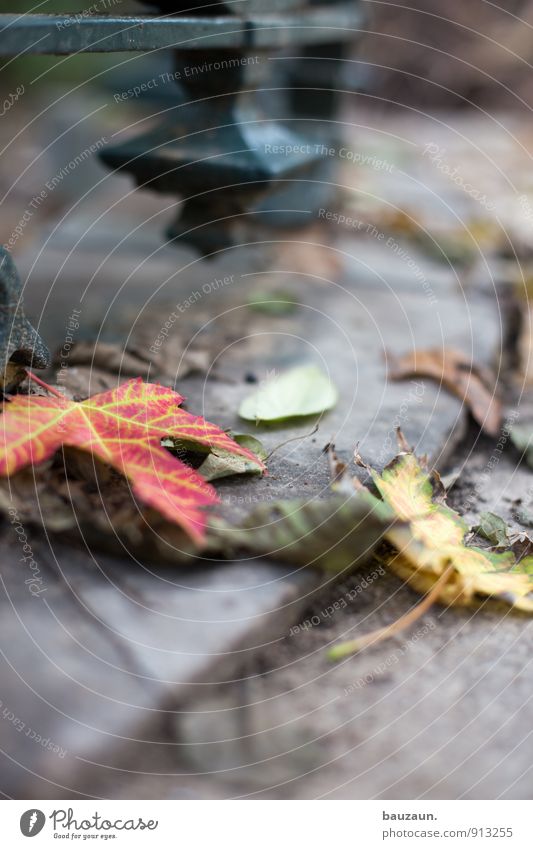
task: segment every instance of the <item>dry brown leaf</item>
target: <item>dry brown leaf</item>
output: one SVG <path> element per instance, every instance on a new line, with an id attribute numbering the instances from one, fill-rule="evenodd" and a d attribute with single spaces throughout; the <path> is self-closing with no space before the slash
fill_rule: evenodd
<path id="1" fill-rule="evenodd" d="M 157 512 L 149 509 L 140 510 L 133 498 L 127 482 L 118 475 L 110 478 L 104 465 L 95 460 L 92 469 L 72 463 L 73 455 L 69 455 L 37 468 L 24 469 L 7 479 L 0 479 L 0 512 L 6 514 L 13 509 L 23 523 L 43 529 L 45 533 L 76 545 L 84 544 L 121 557 L 127 550 L 140 559 L 147 558 L 154 562 L 171 563 L 189 562 L 197 551 L 197 547 L 180 527 L 168 521 Z"/>
<path id="2" fill-rule="evenodd" d="M 401 380 L 417 377 L 423 377 L 436 381 L 466 404 L 475 420 L 485 432 L 492 436 L 496 436 L 500 430 L 502 418 L 502 408 L 494 390 L 490 388 L 490 377 L 486 371 L 476 366 L 461 352 L 451 348 L 416 350 L 399 357 L 388 354 L 387 359 L 389 376 L 394 380 Z"/>
<path id="3" fill-rule="evenodd" d="M 95 394 L 117 387 L 121 381 L 121 375 L 104 370 L 85 366 L 74 366 L 56 373 L 56 386 L 64 393 L 65 397 L 76 401 L 83 400 Z"/>
<path id="4" fill-rule="evenodd" d="M 140 332 L 137 340 L 131 342 L 125 347 L 114 343 L 81 341 L 73 344 L 69 356 L 67 369 L 59 372 L 61 383 L 76 396 L 85 397 L 103 389 L 112 388 L 127 377 L 139 377 L 152 382 L 157 381 L 167 385 L 173 385 L 178 380 L 193 372 L 206 373 L 211 363 L 211 357 L 208 351 L 200 348 L 190 349 L 184 344 L 182 339 L 175 336 L 167 339 L 161 349 L 155 352 L 150 350 L 148 343 L 153 338 L 146 334 L 146 346 Z M 56 365 L 60 364 L 61 358 L 59 354 L 55 358 Z"/>
<path id="5" fill-rule="evenodd" d="M 146 379 L 148 363 L 146 359 L 116 344 L 111 343 L 81 341 L 73 344 L 69 357 L 69 365 L 74 366 L 81 365 L 113 372 L 120 373 L 124 376 L 141 376 Z"/>

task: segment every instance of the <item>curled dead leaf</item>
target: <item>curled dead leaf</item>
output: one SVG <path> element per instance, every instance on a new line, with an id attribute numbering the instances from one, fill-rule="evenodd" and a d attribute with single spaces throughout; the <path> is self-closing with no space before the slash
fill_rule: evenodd
<path id="1" fill-rule="evenodd" d="M 462 352 L 449 348 L 416 350 L 402 356 L 387 355 L 388 373 L 391 379 L 397 381 L 417 377 L 428 378 L 443 386 L 467 405 L 474 419 L 486 433 L 495 437 L 500 430 L 502 419 L 502 407 L 491 384 L 490 376 L 485 370 L 475 366 Z"/>

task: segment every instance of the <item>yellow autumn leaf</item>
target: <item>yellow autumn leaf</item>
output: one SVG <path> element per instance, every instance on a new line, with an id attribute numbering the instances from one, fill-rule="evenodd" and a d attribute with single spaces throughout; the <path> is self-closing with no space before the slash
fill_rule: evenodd
<path id="1" fill-rule="evenodd" d="M 441 603 L 467 605 L 480 603 L 485 596 L 502 602 L 524 612 L 533 613 L 533 584 L 527 569 L 521 569 L 512 551 L 497 553 L 464 545 L 464 538 L 469 528 L 459 515 L 449 507 L 434 500 L 434 487 L 430 475 L 413 453 L 403 452 L 380 474 L 374 470 L 370 470 L 375 485 L 384 501 L 402 522 L 389 528 L 385 536 L 395 550 L 386 556 L 388 567 L 420 592 L 428 592 L 448 567 L 453 566 L 449 580 L 442 586 L 438 598 Z"/>

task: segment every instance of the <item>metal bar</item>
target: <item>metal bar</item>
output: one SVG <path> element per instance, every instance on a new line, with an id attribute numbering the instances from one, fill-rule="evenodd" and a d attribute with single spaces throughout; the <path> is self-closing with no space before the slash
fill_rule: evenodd
<path id="1" fill-rule="evenodd" d="M 312 44 L 353 40 L 363 21 L 360 9 L 353 1 L 333 6 L 308 8 L 286 15 L 261 15 L 244 18 L 233 16 L 222 16 L 209 18 L 147 15 L 143 16 L 84 16 L 78 15 L 0 14 L 0 55 L 9 56 L 20 54 L 62 55 L 84 52 L 96 53 L 142 51 L 184 47 L 188 50 L 225 49 L 279 49 L 299 44 Z"/>

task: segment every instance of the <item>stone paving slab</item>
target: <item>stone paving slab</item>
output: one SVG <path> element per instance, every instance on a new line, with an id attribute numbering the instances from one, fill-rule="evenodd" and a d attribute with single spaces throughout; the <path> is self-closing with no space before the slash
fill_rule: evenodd
<path id="1" fill-rule="evenodd" d="M 310 571 L 293 574 L 275 564 L 250 561 L 237 564 L 204 565 L 196 570 L 175 570 L 140 567 L 132 561 L 89 555 L 55 542 L 49 548 L 43 538 L 34 533 L 30 540 L 41 571 L 43 593 L 33 598 L 24 584 L 17 543 L 7 531 L 2 544 L 1 701 L 2 790 L 10 796 L 61 797 L 76 794 L 98 795 L 98 784 L 106 770 L 93 767 L 94 762 L 112 766 L 143 762 L 160 743 L 166 706 L 186 697 L 193 698 L 224 681 L 251 654 L 285 629 L 320 582 L 318 576 Z"/>

